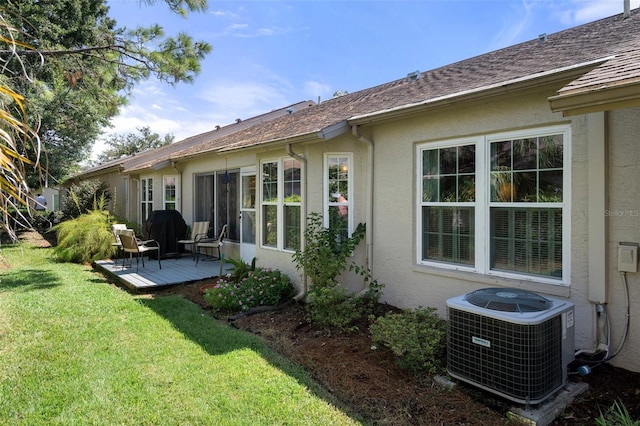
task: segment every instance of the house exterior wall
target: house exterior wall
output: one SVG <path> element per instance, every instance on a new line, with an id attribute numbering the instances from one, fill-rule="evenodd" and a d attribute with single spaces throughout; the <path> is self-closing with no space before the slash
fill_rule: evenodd
<path id="1" fill-rule="evenodd" d="M 127 210 L 128 203 L 126 197 L 128 192 L 127 185 L 129 180 L 125 180 L 125 176 L 118 173 L 110 173 L 108 176 L 106 181 L 109 185 L 111 191 L 112 198 L 109 206 L 109 210 L 118 217 L 125 218 L 129 216 Z"/>
<path id="2" fill-rule="evenodd" d="M 382 301 L 401 307 L 435 306 L 441 315 L 446 315 L 446 299 L 482 288 L 495 286 L 516 287 L 555 297 L 566 298 L 575 304 L 576 349 L 593 350 L 596 341 L 595 308 L 589 299 L 588 231 L 590 226 L 588 215 L 588 116 L 565 117 L 550 111 L 547 98 L 553 94 L 552 90 L 518 96 L 511 96 L 454 109 L 441 110 L 364 129 L 374 141 L 375 146 L 373 274 L 379 281 L 386 284 Z M 538 283 L 534 280 L 504 278 L 416 264 L 417 222 L 416 195 L 416 145 L 463 137 L 563 124 L 569 124 L 571 128 L 571 162 L 565 161 L 565 171 L 570 163 L 571 171 L 571 258 L 563 261 L 571 263 L 570 285 Z M 611 176 L 618 184 L 610 183 L 612 209 L 640 211 L 638 196 L 629 198 L 628 193 L 637 193 L 639 183 L 631 177 L 638 174 L 637 155 L 628 155 L 624 149 L 616 149 L 612 161 L 615 166 Z M 634 143 L 632 135 L 639 135 L 636 109 L 634 122 L 632 112 L 611 114 L 610 138 L 624 142 L 629 147 Z M 612 246 L 623 240 L 640 241 L 637 217 L 626 218 L 626 226 L 610 232 L 609 263 L 615 266 L 616 257 Z M 611 305 L 615 306 L 611 315 L 614 342 L 619 341 L 619 334 L 623 330 L 620 312 L 624 306 L 619 277 L 615 276 L 618 283 L 609 283 L 608 291 Z M 620 356 L 618 362 L 625 368 L 636 371 L 640 370 L 637 360 L 640 353 L 638 345 L 628 344 L 624 356 Z M 640 296 L 635 275 L 630 278 L 632 290 L 631 296 L 636 305 Z M 637 141 L 631 152 L 638 153 Z M 616 274 L 609 273 L 610 281 Z"/>
<path id="3" fill-rule="evenodd" d="M 640 314 L 640 273 L 626 273 L 626 280 L 628 284 L 629 298 L 627 302 L 623 276 L 617 269 L 617 248 L 619 243 L 626 242 L 636 244 L 640 243 L 640 173 L 640 107 L 611 111 L 607 113 L 607 144 L 609 181 L 607 186 L 608 196 L 608 203 L 604 212 L 608 234 L 607 245 L 607 290 L 609 318 L 611 323 L 611 347 L 614 352 L 623 340 L 626 320 L 627 303 L 630 302 L 630 313 L 632 322 L 625 345 L 617 357 L 612 360 L 612 364 L 634 371 L 640 371 L 640 331 L 637 318 Z"/>
<path id="4" fill-rule="evenodd" d="M 354 138 L 349 134 L 345 134 L 328 141 L 311 144 L 298 144 L 292 146 L 293 152 L 303 156 L 306 160 L 303 170 L 303 178 L 306 182 L 307 215 L 313 213 L 323 213 L 326 190 L 324 186 L 324 154 L 353 154 L 353 187 L 353 216 L 354 228 L 359 223 L 366 223 L 364 209 L 365 196 L 366 156 L 366 148 L 364 144 Z M 297 271 L 292 260 L 293 251 L 283 251 L 262 247 L 260 243 L 260 231 L 258 233 L 256 260 L 257 265 L 278 269 L 290 276 L 298 288 L 302 289 L 303 277 L 301 271 Z M 339 278 L 349 292 L 358 292 L 362 290 L 364 285 L 362 279 L 347 271 Z M 260 161 L 288 156 L 284 147 L 259 153 L 257 161 L 258 171 Z M 352 261 L 361 266 L 366 263 L 364 252 L 364 241 L 358 247 L 353 256 L 348 260 L 348 264 Z M 260 194 L 258 194 L 257 220 L 259 225 L 261 218 L 261 213 L 259 207 Z"/>
<path id="5" fill-rule="evenodd" d="M 640 183 L 637 178 L 640 173 L 640 119 L 640 107 L 568 117 L 550 111 L 548 99 L 558 87 L 546 87 L 525 93 L 509 94 L 489 100 L 442 108 L 432 111 L 360 127 L 360 132 L 374 143 L 373 222 L 365 224 L 373 233 L 372 268 L 373 278 L 384 284 L 382 301 L 401 308 L 436 307 L 441 315 L 446 316 L 446 299 L 481 288 L 494 286 L 515 287 L 569 300 L 575 304 L 575 349 L 593 350 L 596 344 L 598 332 L 595 300 L 604 293 L 611 327 L 611 352 L 615 351 L 624 338 L 627 300 L 623 276 L 617 270 L 617 247 L 621 241 L 640 245 Z M 570 160 L 565 159 L 565 171 L 571 173 L 571 187 L 564 197 L 570 197 L 570 230 L 571 256 L 562 261 L 571 263 L 569 285 L 543 283 L 532 279 L 516 279 L 416 264 L 418 217 L 416 204 L 417 146 L 446 140 L 558 125 L 570 126 Z M 256 208 L 256 265 L 278 269 L 290 276 L 300 290 L 303 285 L 303 277 L 292 261 L 292 252 L 263 247 L 261 243 L 260 161 L 289 157 L 285 148 L 281 145 L 202 156 L 179 161 L 171 168 L 129 176 L 129 218 L 136 218 L 139 207 L 140 177 L 154 177 L 154 209 L 162 209 L 162 176 L 179 174 L 181 183 L 181 201 L 179 209 L 188 225 L 193 222 L 195 201 L 194 178 L 197 174 L 255 167 L 258 178 Z M 326 194 L 324 154 L 350 153 L 353 159 L 353 225 L 367 221 L 368 146 L 348 132 L 334 139 L 291 144 L 292 151 L 304 157 L 302 176 L 307 215 L 313 212 L 323 213 Z M 640 332 L 636 321 L 631 327 L 625 346 L 612 364 L 634 371 L 640 371 Z M 631 319 L 638 318 L 640 302 L 640 274 L 628 273 L 625 278 L 628 283 Z M 365 287 L 362 278 L 347 272 L 340 279 L 350 292 L 359 292 Z M 366 247 L 362 242 L 349 262 L 366 265 Z M 239 244 L 227 242 L 222 249 L 226 258 L 239 258 Z M 113 187 L 120 188 L 125 184 L 123 176 L 108 176 L 106 181 Z M 601 226 L 606 239 L 597 238 Z M 124 189 L 119 190 L 118 200 L 125 195 Z M 117 208 L 124 208 L 124 203 L 116 201 Z"/>

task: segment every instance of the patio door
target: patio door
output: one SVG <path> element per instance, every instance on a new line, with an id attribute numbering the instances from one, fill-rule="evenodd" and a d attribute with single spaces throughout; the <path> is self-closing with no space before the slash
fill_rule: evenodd
<path id="1" fill-rule="evenodd" d="M 256 171 L 255 167 L 242 168 L 241 173 L 240 198 L 241 202 L 239 220 L 240 218 L 240 254 L 243 261 L 250 264 L 256 253 Z"/>

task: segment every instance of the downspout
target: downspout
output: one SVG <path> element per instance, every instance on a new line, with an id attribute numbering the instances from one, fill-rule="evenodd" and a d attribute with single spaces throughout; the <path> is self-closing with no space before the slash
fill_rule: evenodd
<path id="1" fill-rule="evenodd" d="M 132 213 L 135 218 L 135 222 L 139 224 L 138 208 L 140 205 L 141 200 L 140 199 L 140 180 L 135 178 L 130 174 L 129 174 L 131 182 L 134 183 L 133 187 L 135 193 L 134 198 L 135 196 L 134 207 L 134 212 L 131 212 L 130 203 L 127 209 L 128 211 L 128 219 L 131 220 Z M 130 194 L 128 198 L 132 197 Z M 128 204 L 130 200 L 127 200 Z"/>
<path id="2" fill-rule="evenodd" d="M 366 235 L 365 233 L 366 255 L 366 261 L 369 272 L 372 272 L 373 266 L 373 243 L 372 239 L 373 227 L 373 218 L 374 164 L 374 146 L 373 141 L 360 134 L 359 129 L 357 125 L 352 125 L 352 135 L 358 139 L 367 146 L 368 166 L 368 177 L 366 180 L 366 187 L 365 192 L 367 196 L 365 204 Z M 368 281 L 364 284 L 363 292 L 368 290 Z"/>
<path id="3" fill-rule="evenodd" d="M 292 145 L 288 143 L 286 146 L 287 155 L 300 161 L 303 165 L 302 170 L 303 170 L 301 194 L 302 201 L 301 210 L 301 223 L 302 229 L 306 229 L 307 225 L 307 195 L 306 197 L 307 189 L 307 160 L 301 155 L 293 152 Z M 298 294 L 294 296 L 294 300 L 299 301 L 305 298 L 308 291 L 308 276 L 305 269 L 303 271 L 302 284 L 302 288 Z M 300 249 L 304 251 L 306 242 L 304 237 L 304 233 L 302 233 L 300 243 Z"/>

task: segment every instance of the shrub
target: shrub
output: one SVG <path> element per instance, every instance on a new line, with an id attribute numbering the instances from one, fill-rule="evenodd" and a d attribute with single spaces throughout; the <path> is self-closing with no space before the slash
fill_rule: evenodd
<path id="1" fill-rule="evenodd" d="M 346 259 L 351 255 L 365 234 L 365 225 L 360 223 L 350 238 L 341 238 L 341 230 L 336 226 L 324 228 L 322 215 L 312 212 L 307 219 L 307 226 L 304 233 L 305 243 L 304 250 L 297 249 L 293 256 L 293 260 L 298 270 L 303 269 L 310 278 L 313 286 L 329 287 L 337 285 L 336 277 L 346 269 L 347 263 Z"/>
<path id="2" fill-rule="evenodd" d="M 415 310 L 405 310 L 400 313 L 389 313 L 382 317 L 377 318 L 370 328 L 372 340 L 390 348 L 397 357 L 398 366 L 414 373 L 435 373 L 441 367 L 440 362 L 445 351 L 446 343 L 446 323 L 435 312 L 435 308 L 419 308 Z"/>
<path id="3" fill-rule="evenodd" d="M 216 311 L 235 312 L 252 308 L 258 306 L 276 305 L 294 295 L 294 287 L 288 276 L 279 271 L 265 268 L 257 268 L 246 277 L 239 281 L 220 279 L 215 287 L 205 291 L 205 299 Z"/>
<path id="4" fill-rule="evenodd" d="M 353 331 L 357 330 L 357 326 L 352 326 L 352 323 L 359 318 L 367 317 L 373 313 L 376 305 L 381 294 L 380 290 L 382 286 L 374 282 L 370 288 L 361 295 L 348 294 L 345 288 L 340 286 L 324 287 L 313 286 L 309 292 L 309 298 L 306 310 L 308 316 L 308 320 L 322 327 L 329 328 L 336 328 L 342 331 Z"/>
<path id="5" fill-rule="evenodd" d="M 113 234 L 110 227 L 110 222 L 108 212 L 101 210 L 93 210 L 74 219 L 63 222 L 57 225 L 53 228 L 57 233 L 57 240 L 58 242 L 53 251 L 59 260 L 69 262 L 82 263 L 109 258 L 115 253 L 115 248 L 112 244 L 114 240 Z"/>
<path id="6" fill-rule="evenodd" d="M 323 327 L 330 328 L 336 328 L 342 331 L 348 331 L 356 327 L 349 327 L 352 322 L 359 318 L 368 316 L 372 311 L 380 296 L 383 285 L 372 279 L 370 271 L 366 268 L 359 266 L 352 262 L 348 269 L 362 276 L 365 283 L 369 283 L 368 291 L 362 296 L 348 295 L 345 289 L 340 286 L 337 280 L 338 276 L 347 269 L 347 260 L 365 235 L 366 227 L 361 222 L 350 237 L 345 238 L 342 229 L 337 225 L 324 227 L 322 214 L 312 212 L 308 217 L 304 235 L 305 239 L 305 250 L 297 249 L 293 256 L 293 260 L 298 270 L 304 270 L 311 280 L 311 286 L 308 296 L 307 314 L 309 320 Z"/>
<path id="7" fill-rule="evenodd" d="M 309 320 L 314 323 L 322 327 L 329 328 L 336 328 L 343 331 L 349 330 L 349 324 L 361 316 L 361 312 L 358 308 L 358 302 L 356 297 L 352 295 L 348 295 L 343 287 L 336 286 L 330 287 L 312 287 L 309 293 L 309 298 L 306 310 Z"/>

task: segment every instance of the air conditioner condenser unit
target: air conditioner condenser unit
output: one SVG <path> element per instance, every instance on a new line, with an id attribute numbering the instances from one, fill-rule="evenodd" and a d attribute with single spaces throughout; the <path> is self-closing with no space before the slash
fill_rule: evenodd
<path id="1" fill-rule="evenodd" d="M 568 364 L 574 360 L 574 303 L 558 299 L 545 297 L 529 291 L 510 288 L 486 288 L 447 300 L 448 320 L 447 351 L 447 370 L 451 376 L 518 403 L 527 404 L 538 404 L 551 396 L 566 384 Z"/>

